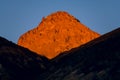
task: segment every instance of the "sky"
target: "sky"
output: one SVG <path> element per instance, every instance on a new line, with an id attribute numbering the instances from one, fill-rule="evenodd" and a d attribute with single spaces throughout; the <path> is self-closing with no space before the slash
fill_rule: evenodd
<path id="1" fill-rule="evenodd" d="M 65 11 L 69 13 L 75 17 L 80 20 L 81 24 L 82 23 L 94 31 L 100 33 L 100 34 L 104 34 L 113 30 L 119 27 L 120 27 L 120 0 L 0 0 L 0 36 L 1 36 L 15 43 L 17 43 L 17 41 L 22 34 L 31 29 L 32 29 L 38 25 L 41 21 L 42 17 L 44 17 L 54 12 L 59 11 Z"/>

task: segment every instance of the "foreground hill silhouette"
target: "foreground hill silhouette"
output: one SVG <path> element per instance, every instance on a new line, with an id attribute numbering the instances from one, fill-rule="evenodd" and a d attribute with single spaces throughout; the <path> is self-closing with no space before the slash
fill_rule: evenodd
<path id="1" fill-rule="evenodd" d="M 99 34 L 91 30 L 84 25 L 77 19 L 68 13 L 63 11 L 60 11 L 53 13 L 49 15 L 48 16 L 43 18 L 40 24 L 35 28 L 27 32 L 22 35 L 21 36 L 18 41 L 18 45 L 20 45 L 29 49 L 37 53 L 38 54 L 43 55 L 50 59 L 54 58 L 56 56 L 65 51 L 68 51 L 73 48 L 77 47 L 90 41 L 100 36 Z"/>
<path id="2" fill-rule="evenodd" d="M 1 37 L 0 38 L 0 80 L 34 80 L 39 73 L 39 75 L 43 72 L 48 69 L 48 66 L 50 62 L 49 61 L 46 57 L 35 54 L 37 53 L 32 52 L 27 49 L 17 45 Z"/>
<path id="3" fill-rule="evenodd" d="M 119 28 L 98 38 L 87 43 L 77 48 L 75 48 L 69 51 L 67 51 L 59 55 L 53 59 L 52 58 L 51 62 L 54 66 L 52 67 L 50 71 L 44 73 L 40 76 L 38 80 L 120 80 L 120 28 Z"/>
<path id="4" fill-rule="evenodd" d="M 120 80 L 120 35 L 120 28 L 119 28 L 98 38 L 91 41 L 77 48 L 71 49 L 73 50 L 67 51 L 62 53 L 56 57 L 50 60 L 43 56 L 37 55 L 36 53 L 32 52 L 27 49 L 17 45 L 1 37 L 0 38 L 0 80 Z"/>

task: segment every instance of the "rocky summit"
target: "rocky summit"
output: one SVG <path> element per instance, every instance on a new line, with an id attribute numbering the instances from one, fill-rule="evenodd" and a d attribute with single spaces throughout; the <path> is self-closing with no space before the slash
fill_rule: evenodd
<path id="1" fill-rule="evenodd" d="M 93 31 L 80 22 L 80 21 L 68 13 L 64 11 L 58 11 L 56 12 L 51 14 L 46 17 L 43 17 L 42 20 L 38 26 L 33 29 L 28 31 L 22 35 L 20 37 L 18 41 L 18 45 L 25 47 L 31 50 L 32 51 L 36 52 L 38 54 L 43 55 L 50 59 L 54 58 L 55 57 L 61 53 L 65 51 L 68 51 L 72 49 L 73 48 L 77 47 L 86 43 L 100 36 L 99 34 Z"/>

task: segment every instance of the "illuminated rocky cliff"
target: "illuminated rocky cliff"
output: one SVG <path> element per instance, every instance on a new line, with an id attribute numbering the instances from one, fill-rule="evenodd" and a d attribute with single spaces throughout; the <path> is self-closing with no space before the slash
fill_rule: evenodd
<path id="1" fill-rule="evenodd" d="M 83 24 L 77 19 L 68 13 L 63 11 L 59 11 L 54 13 L 53 13 L 47 16 L 48 17 L 43 17 L 43 18 L 39 25 L 33 29 L 28 31 L 22 35 L 20 37 L 18 41 L 18 45 L 20 45 L 29 49 L 37 53 L 38 54 L 43 55 L 49 58 L 49 59 L 53 58 L 61 53 L 65 51 L 68 51 L 72 49 L 73 48 L 77 47 L 90 41 L 100 36 L 99 34 L 91 30 Z"/>

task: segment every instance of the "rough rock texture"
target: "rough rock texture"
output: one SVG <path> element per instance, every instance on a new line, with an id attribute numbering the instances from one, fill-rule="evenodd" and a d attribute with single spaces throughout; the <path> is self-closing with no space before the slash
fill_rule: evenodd
<path id="1" fill-rule="evenodd" d="M 72 49 L 71 51 L 67 51 L 61 54 L 53 59 L 51 59 L 51 63 L 54 64 L 54 68 L 53 66 L 50 71 L 48 71 L 42 75 L 40 76 L 38 80 L 120 80 L 120 28 L 118 29 L 117 29 L 100 37 L 89 42 L 77 48 Z"/>
<path id="2" fill-rule="evenodd" d="M 67 51 L 71 49 L 79 46 L 88 42 L 93 39 L 98 37 L 99 35 L 99 34 L 91 30 L 84 25 L 77 19 L 71 15 L 66 12 L 62 11 L 57 11 L 59 12 L 51 13 L 53 14 L 46 16 L 48 17 L 44 17 L 39 25 L 35 28 L 27 32 L 20 36 L 19 40 L 18 41 L 18 45 L 20 45 L 29 49 L 37 53 L 45 56 L 49 58 L 49 59 L 53 58 L 62 52 Z"/>

